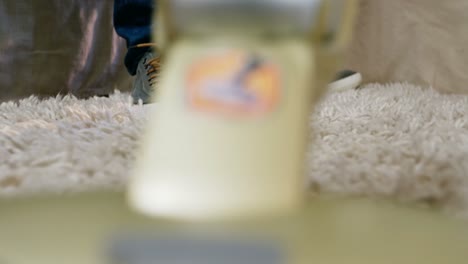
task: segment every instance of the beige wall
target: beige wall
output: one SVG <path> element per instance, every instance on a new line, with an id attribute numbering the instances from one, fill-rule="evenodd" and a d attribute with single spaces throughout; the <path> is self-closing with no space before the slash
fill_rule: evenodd
<path id="1" fill-rule="evenodd" d="M 440 91 L 449 92 L 468 93 L 468 0 L 362 0 L 361 7 L 361 12 L 354 41 L 350 51 L 347 65 L 362 72 L 367 82 L 381 82 L 404 81 L 425 85 L 431 85 Z"/>

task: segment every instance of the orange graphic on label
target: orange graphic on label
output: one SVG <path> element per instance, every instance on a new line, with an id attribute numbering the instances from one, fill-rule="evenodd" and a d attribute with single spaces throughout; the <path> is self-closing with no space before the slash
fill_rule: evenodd
<path id="1" fill-rule="evenodd" d="M 221 113 L 229 115 L 261 115 L 272 111 L 278 103 L 280 95 L 280 88 L 281 84 L 280 71 L 276 65 L 264 60 L 258 56 L 237 51 L 230 51 L 201 58 L 190 66 L 187 76 L 187 80 L 188 98 L 190 106 L 196 110 L 207 112 Z"/>

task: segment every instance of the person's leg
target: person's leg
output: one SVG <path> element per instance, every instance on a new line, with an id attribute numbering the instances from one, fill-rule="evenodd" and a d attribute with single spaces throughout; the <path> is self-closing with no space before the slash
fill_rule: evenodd
<path id="1" fill-rule="evenodd" d="M 113 15 L 115 31 L 118 35 L 125 39 L 127 43 L 128 51 L 125 60 L 125 64 L 129 73 L 134 76 L 137 70 L 138 64 L 150 47 L 136 48 L 137 44 L 147 43 L 151 42 L 152 26 L 153 21 L 152 17 L 155 6 L 154 0 L 114 0 L 114 17 Z"/>

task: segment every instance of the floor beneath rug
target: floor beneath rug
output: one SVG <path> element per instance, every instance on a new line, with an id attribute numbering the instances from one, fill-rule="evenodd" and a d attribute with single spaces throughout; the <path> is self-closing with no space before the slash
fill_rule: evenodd
<path id="1" fill-rule="evenodd" d="M 309 149 L 308 160 L 308 182 L 312 193 L 330 192 L 358 196 L 378 196 L 439 206 L 457 213 L 468 215 L 468 95 L 442 95 L 430 89 L 425 89 L 408 84 L 390 84 L 386 85 L 368 85 L 359 90 L 330 93 L 323 101 L 311 118 L 314 142 Z M 129 175 L 139 143 L 139 137 L 148 116 L 145 108 L 130 105 L 128 94 L 117 93 L 108 98 L 95 98 L 87 100 L 80 100 L 70 97 L 60 97 L 43 100 L 32 97 L 19 101 L 0 104 L 0 195 L 4 196 L 42 192 L 70 192 L 100 189 L 122 189 Z"/>

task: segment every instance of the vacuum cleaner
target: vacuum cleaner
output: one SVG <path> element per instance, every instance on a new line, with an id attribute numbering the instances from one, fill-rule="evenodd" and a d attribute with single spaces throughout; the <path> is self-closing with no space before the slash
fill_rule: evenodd
<path id="1" fill-rule="evenodd" d="M 158 2 L 156 38 L 164 66 L 157 84 L 156 105 L 150 113 L 135 166 L 125 192 L 104 192 L 55 196 L 46 196 L 0 200 L 0 263 L 10 264 L 50 263 L 181 264 L 307 264 L 312 263 L 335 264 L 419 264 L 466 263 L 468 259 L 468 223 L 443 214 L 435 209 L 400 204 L 387 200 L 308 195 L 305 181 L 305 155 L 309 129 L 309 114 L 325 92 L 328 83 L 338 69 L 351 36 L 358 3 L 354 0 L 174 0 Z"/>

